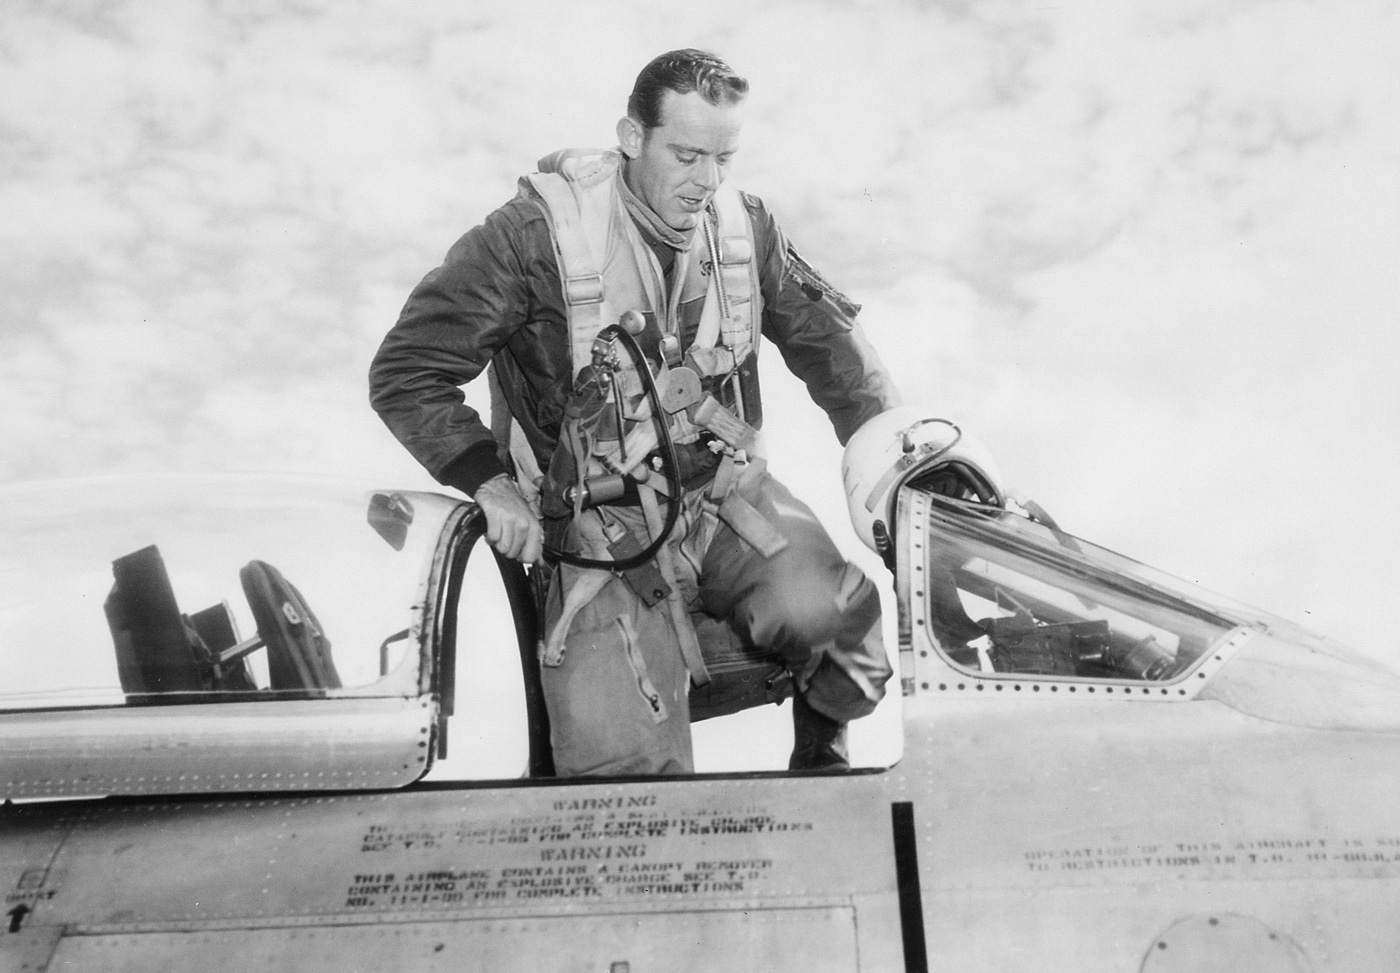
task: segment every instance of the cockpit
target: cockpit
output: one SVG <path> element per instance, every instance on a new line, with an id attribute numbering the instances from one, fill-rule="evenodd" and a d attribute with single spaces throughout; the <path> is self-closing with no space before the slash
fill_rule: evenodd
<path id="1" fill-rule="evenodd" d="M 905 523 L 901 532 L 907 556 L 901 559 L 900 582 L 909 606 L 909 640 L 925 660 L 935 657 L 957 673 L 992 680 L 1030 679 L 1036 682 L 1099 685 L 1102 689 L 1177 685 L 1227 647 L 1240 627 L 1239 617 L 1190 595 L 1183 584 L 1018 513 L 941 496 L 934 491 L 911 488 L 901 498 Z"/>
<path id="2" fill-rule="evenodd" d="M 114 480 L 93 486 L 66 484 L 14 492 L 6 509 L 4 568 L 0 576 L 0 626 L 7 676 L 0 694 L 0 710 L 207 701 L 237 698 L 310 698 L 345 693 L 415 694 L 419 659 L 410 649 L 425 577 L 453 502 L 443 498 L 421 502 L 417 511 L 403 495 L 328 488 L 322 484 L 172 478 L 159 483 Z"/>

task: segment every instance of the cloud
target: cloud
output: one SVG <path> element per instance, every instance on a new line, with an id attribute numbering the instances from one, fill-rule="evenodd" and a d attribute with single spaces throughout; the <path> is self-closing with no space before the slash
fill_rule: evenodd
<path id="1" fill-rule="evenodd" d="M 232 7 L 131 3 L 11 10 L 0 57 L 0 480 L 133 468 L 268 468 L 421 477 L 364 405 L 364 368 L 407 293 L 460 233 L 505 199 L 537 157 L 562 145 L 606 143 L 636 69 L 659 49 L 692 44 L 718 48 L 755 82 L 736 180 L 767 198 L 800 249 L 865 307 L 866 326 L 907 389 L 977 430 L 1014 478 L 1089 537 L 1276 608 L 1310 610 L 1362 642 L 1388 636 L 1369 608 L 1400 582 L 1387 506 L 1400 401 L 1392 377 L 1400 253 L 1400 111 L 1395 103 L 1397 14 L 1383 2 L 1140 2 L 1049 8 L 1023 4 L 722 2 L 713 6 L 549 3 L 293 4 L 278 1 Z M 773 382 L 769 424 L 829 435 L 801 390 Z M 795 437 L 773 437 L 776 463 L 807 470 L 811 454 L 781 452 Z M 823 515 L 844 517 L 824 487 Z"/>

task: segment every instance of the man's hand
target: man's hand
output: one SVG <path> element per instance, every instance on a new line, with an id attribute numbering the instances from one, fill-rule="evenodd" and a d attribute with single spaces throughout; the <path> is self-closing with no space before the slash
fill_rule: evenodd
<path id="1" fill-rule="evenodd" d="M 539 519 L 510 477 L 500 474 L 480 485 L 473 498 L 485 515 L 487 523 L 486 539 L 501 555 L 526 563 L 538 563 L 542 558 L 543 530 Z"/>

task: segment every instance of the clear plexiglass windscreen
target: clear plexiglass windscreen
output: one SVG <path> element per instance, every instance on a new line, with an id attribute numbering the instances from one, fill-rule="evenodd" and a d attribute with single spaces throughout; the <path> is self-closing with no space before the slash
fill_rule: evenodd
<path id="1" fill-rule="evenodd" d="M 922 589 L 928 627 L 942 653 L 958 667 L 979 673 L 1167 683 L 1189 672 L 1210 648 L 1231 633 L 1236 623 L 1172 590 L 1173 581 L 1145 567 L 1013 513 L 994 511 L 937 497 L 929 497 L 923 559 L 913 576 Z"/>
<path id="2" fill-rule="evenodd" d="M 5 678 L 0 687 L 0 709 L 124 704 L 170 698 L 224 700 L 276 695 L 415 694 L 418 663 L 414 627 L 420 622 L 422 581 L 452 504 L 442 497 L 374 491 L 317 481 L 180 477 L 134 481 L 122 479 L 6 488 L 0 494 L 0 650 Z"/>

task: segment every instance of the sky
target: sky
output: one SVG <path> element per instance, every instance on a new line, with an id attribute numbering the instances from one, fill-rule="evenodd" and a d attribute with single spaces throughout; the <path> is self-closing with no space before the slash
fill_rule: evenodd
<path id="1" fill-rule="evenodd" d="M 0 36 L 0 483 L 137 471 L 274 470 L 342 475 L 410 488 L 433 485 L 368 409 L 364 372 L 410 289 L 459 235 L 508 198 L 539 157 L 564 146 L 609 146 L 635 72 L 654 54 L 683 45 L 716 49 L 753 83 L 734 183 L 763 197 L 799 250 L 864 308 L 861 321 L 910 401 L 957 420 L 995 452 L 1008 485 L 1043 504 L 1069 532 L 1400 662 L 1386 613 L 1400 587 L 1397 436 L 1400 431 L 1400 350 L 1393 335 L 1400 300 L 1400 15 L 1384 0 L 1125 0 L 1057 6 L 1008 0 L 532 3 L 528 0 L 196 2 L 11 0 Z M 852 557 L 865 558 L 847 526 L 831 427 L 769 348 L 764 367 L 771 466 L 811 501 Z"/>

